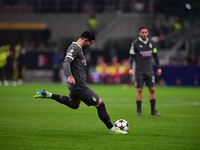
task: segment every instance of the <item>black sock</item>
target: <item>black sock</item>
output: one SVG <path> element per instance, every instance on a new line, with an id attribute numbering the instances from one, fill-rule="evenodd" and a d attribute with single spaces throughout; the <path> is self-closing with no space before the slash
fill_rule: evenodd
<path id="1" fill-rule="evenodd" d="M 62 95 L 52 94 L 51 100 L 52 99 L 53 99 L 60 103 L 65 105 L 73 109 L 77 109 L 78 107 L 73 106 L 70 104 L 69 97 Z"/>
<path id="2" fill-rule="evenodd" d="M 108 128 L 109 129 L 113 127 L 113 123 L 112 125 L 109 115 L 107 113 L 104 102 L 102 100 L 102 102 L 97 108 L 99 118 L 103 121 L 101 122 L 105 122 L 104 123 Z"/>
<path id="3" fill-rule="evenodd" d="M 141 105 L 142 101 L 140 101 L 136 100 L 137 107 L 137 111 L 140 110 L 141 110 Z"/>
<path id="4" fill-rule="evenodd" d="M 153 99 L 151 100 L 150 101 L 151 107 L 151 111 L 154 111 L 155 109 L 155 105 L 156 101 L 157 100 Z"/>

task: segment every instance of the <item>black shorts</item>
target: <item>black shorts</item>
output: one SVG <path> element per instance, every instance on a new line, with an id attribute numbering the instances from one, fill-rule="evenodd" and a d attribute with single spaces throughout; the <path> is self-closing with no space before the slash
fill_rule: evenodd
<path id="1" fill-rule="evenodd" d="M 137 88 L 143 88 L 144 82 L 146 83 L 144 84 L 148 87 L 155 87 L 155 79 L 154 75 L 150 74 L 142 74 L 136 73 L 135 76 L 135 84 Z"/>
<path id="2" fill-rule="evenodd" d="M 70 90 L 69 96 L 69 100 L 72 101 L 80 100 L 84 102 L 85 104 L 89 106 L 94 105 L 96 105 L 97 104 L 99 100 L 99 96 L 92 90 L 88 87 L 85 87 L 85 88 L 77 90 Z"/>

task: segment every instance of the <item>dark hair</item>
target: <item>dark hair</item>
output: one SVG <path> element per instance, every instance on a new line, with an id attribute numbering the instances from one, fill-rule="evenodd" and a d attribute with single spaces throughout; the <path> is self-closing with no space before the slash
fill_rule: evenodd
<path id="1" fill-rule="evenodd" d="M 139 32 L 143 29 L 147 29 L 148 31 L 148 28 L 143 26 L 139 28 Z"/>
<path id="2" fill-rule="evenodd" d="M 89 40 L 90 41 L 94 40 L 95 42 L 95 37 L 92 33 L 88 31 L 84 31 L 80 36 L 80 38 L 85 38 Z"/>

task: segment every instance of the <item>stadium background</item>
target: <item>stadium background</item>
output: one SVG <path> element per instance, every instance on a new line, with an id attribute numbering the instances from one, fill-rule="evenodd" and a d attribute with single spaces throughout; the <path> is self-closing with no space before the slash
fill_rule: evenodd
<path id="1" fill-rule="evenodd" d="M 89 30 L 88 21 L 93 14 L 97 21 L 96 41 L 94 45 L 89 49 L 85 53 L 88 63 L 88 82 L 92 83 L 111 84 L 134 84 L 134 78 L 130 78 L 127 73 L 129 52 L 132 40 L 138 37 L 138 28 L 141 26 L 148 26 L 150 35 L 157 44 L 158 52 L 163 71 L 162 76 L 156 79 L 157 84 L 163 86 L 167 85 L 190 86 L 200 86 L 200 14 L 200 2 L 197 0 L 186 0 L 182 1 L 174 0 L 58 0 L 2 0 L 0 3 L 0 44 L 2 53 L 9 50 L 14 51 L 15 55 L 14 65 L 18 58 L 18 54 L 23 56 L 25 60 L 23 67 L 23 78 L 24 82 L 58 82 L 66 84 L 66 79 L 62 69 L 62 61 L 65 56 L 66 49 L 73 41 L 77 40 L 81 32 L 85 30 Z M 59 62 L 59 79 L 55 77 L 56 70 L 53 74 L 53 69 Z M 18 70 L 15 64 L 15 69 L 13 80 L 18 80 Z"/>

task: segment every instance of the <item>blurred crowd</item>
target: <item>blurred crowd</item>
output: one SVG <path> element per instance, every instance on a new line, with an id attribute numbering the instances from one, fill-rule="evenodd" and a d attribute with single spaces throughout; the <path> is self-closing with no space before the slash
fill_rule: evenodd
<path id="1" fill-rule="evenodd" d="M 160 40 L 164 40 L 165 37 L 163 37 L 169 33 L 172 33 L 178 31 L 180 31 L 182 28 L 182 24 L 179 18 L 179 17 L 176 16 L 171 24 L 169 22 L 168 23 L 166 19 L 165 21 L 160 20 L 157 26 L 155 23 L 152 23 L 149 30 L 150 30 L 150 35 L 151 37 L 158 36 Z"/>
<path id="2" fill-rule="evenodd" d="M 0 46 L 0 86 L 4 84 L 5 86 L 12 85 L 14 86 L 23 84 L 25 79 L 25 75 L 27 62 L 26 53 L 29 51 L 46 52 L 48 53 L 50 49 L 48 48 L 54 48 L 53 51 L 51 49 L 52 55 L 50 59 L 51 59 L 52 64 L 50 64 L 52 69 L 53 74 L 52 77 L 52 81 L 57 82 L 61 81 L 60 80 L 59 73 L 60 69 L 60 65 L 62 61 L 62 57 L 60 54 L 59 49 L 58 49 L 54 47 L 58 45 L 55 42 L 50 39 L 49 38 L 46 42 L 42 42 L 37 46 L 39 47 L 34 46 L 36 45 L 34 41 L 28 42 L 28 40 L 25 40 L 22 45 L 20 42 L 12 48 L 10 45 L 4 45 Z M 35 60 L 35 62 L 31 62 L 31 64 L 39 63 L 37 62 L 40 60 Z"/>
<path id="3" fill-rule="evenodd" d="M 200 56 L 197 56 L 193 54 L 189 55 L 188 55 L 185 60 L 185 65 L 194 66 L 200 66 Z"/>
<path id="4" fill-rule="evenodd" d="M 133 84 L 135 79 L 132 79 L 128 73 L 129 69 L 129 63 L 128 58 L 122 59 L 119 63 L 118 56 L 112 57 L 110 61 L 106 61 L 105 55 L 100 55 L 97 53 L 97 59 L 91 56 L 93 64 L 88 63 L 88 82 L 92 83 L 109 84 Z M 0 85 L 6 85 L 4 86 L 12 85 L 14 86 L 23 84 L 25 78 L 26 62 L 26 50 L 25 45 L 22 46 L 18 43 L 12 50 L 9 45 L 4 45 L 0 46 Z M 65 53 L 61 54 L 59 50 L 55 50 L 49 58 L 53 60 L 51 60 L 52 80 L 54 82 L 59 82 L 65 78 L 65 74 L 62 74 L 62 64 Z M 172 63 L 168 65 L 179 66 L 200 66 L 200 56 L 190 54 L 183 62 L 178 62 Z M 157 84 L 162 85 L 166 84 L 162 78 L 158 78 L 156 81 Z M 176 85 L 184 85 L 181 79 L 177 79 Z M 48 52 L 48 48 L 42 50 L 42 52 Z M 38 63 L 36 59 L 34 63 Z M 37 50 L 38 54 L 40 51 Z M 94 56 L 96 55 L 93 53 Z M 198 82 L 199 84 L 199 79 Z"/>
<path id="5" fill-rule="evenodd" d="M 7 86 L 10 84 L 12 84 L 14 86 L 23 84 L 23 78 L 25 62 L 25 57 L 21 49 L 21 47 L 20 45 L 16 45 L 13 50 L 10 49 L 10 45 L 4 45 L 0 46 L 0 85 L 5 84 L 3 85 Z"/>
<path id="6" fill-rule="evenodd" d="M 24 41 L 22 45 L 19 41 L 18 45 L 20 45 L 21 49 L 25 50 L 27 50 L 25 51 L 34 49 L 41 50 L 47 50 L 49 48 L 53 48 L 58 47 L 58 46 L 57 42 L 53 40 L 50 38 L 49 38 L 45 41 L 41 41 L 37 43 L 33 40 L 30 41 L 26 39 Z"/>
<path id="7" fill-rule="evenodd" d="M 153 1 L 151 0 L 122 0 L 124 1 L 116 0 L 14 0 L 16 1 L 11 0 L 7 0 L 3 2 L 3 6 L 2 6 L 4 13 L 84 13 L 93 12 L 102 13 L 106 11 L 112 12 L 111 11 L 127 13 L 132 12 L 141 12 L 139 13 L 148 12 L 152 12 L 154 7 L 153 6 Z"/>
<path id="8" fill-rule="evenodd" d="M 129 69 L 129 64 L 128 59 L 124 59 L 120 64 L 117 59 L 113 59 L 111 63 L 106 63 L 104 57 L 100 55 L 99 57 L 98 55 L 97 63 L 94 70 L 90 73 L 89 78 L 89 82 L 95 83 L 106 84 L 115 84 L 130 83 L 130 78 L 128 73 Z"/>

